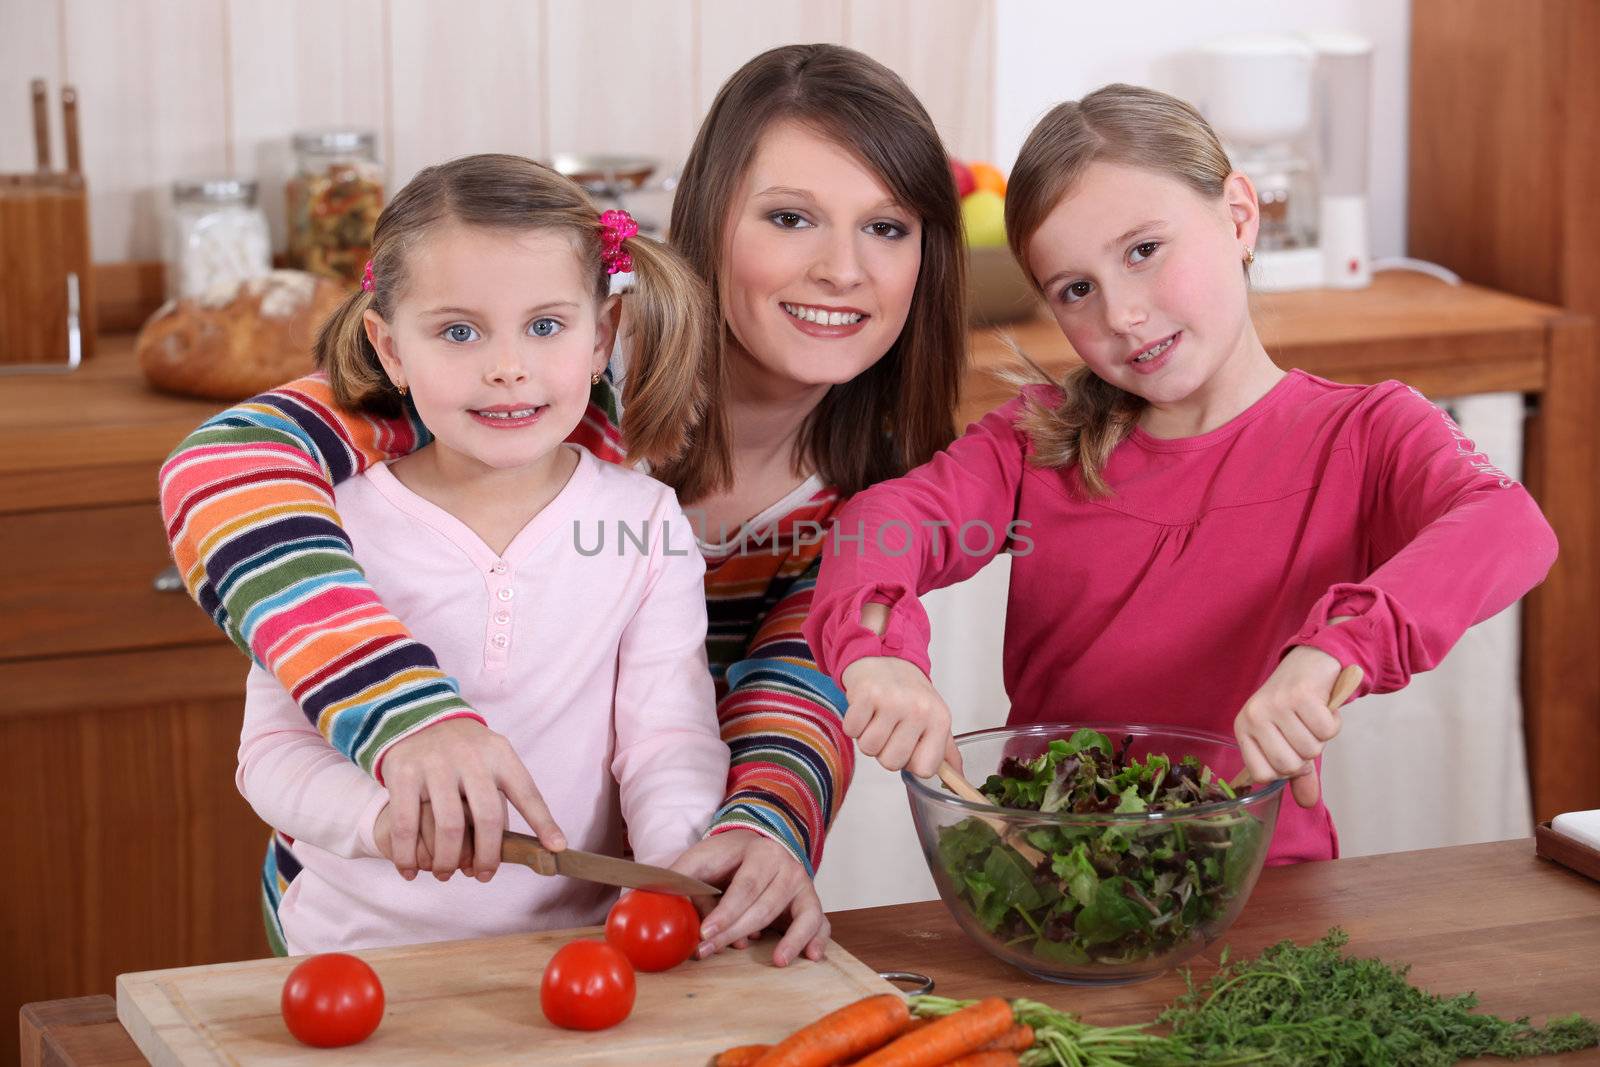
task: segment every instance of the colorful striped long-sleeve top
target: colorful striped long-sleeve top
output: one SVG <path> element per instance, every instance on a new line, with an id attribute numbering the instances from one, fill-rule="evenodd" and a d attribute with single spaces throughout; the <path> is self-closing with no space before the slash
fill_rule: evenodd
<path id="1" fill-rule="evenodd" d="M 381 782 L 383 756 L 397 741 L 426 726 L 454 717 L 478 717 L 436 659 L 379 601 L 356 561 L 333 504 L 332 486 L 373 464 L 413 452 L 431 439 L 415 413 L 388 420 L 337 408 L 326 380 L 316 374 L 245 401 L 207 421 L 180 444 L 161 467 L 160 498 L 173 555 L 190 593 L 231 640 L 279 680 L 328 742 Z M 723 543 L 702 546 L 707 558 L 708 656 L 717 688 L 719 728 L 732 753 L 727 795 L 709 831 L 749 828 L 784 844 L 813 875 L 853 771 L 853 750 L 842 730 L 844 695 L 815 662 L 800 630 L 811 604 L 820 558 L 820 531 L 840 504 L 839 493 L 814 480 Z M 615 388 L 608 375 L 595 387 L 587 413 L 570 438 L 606 461 L 624 461 Z"/>

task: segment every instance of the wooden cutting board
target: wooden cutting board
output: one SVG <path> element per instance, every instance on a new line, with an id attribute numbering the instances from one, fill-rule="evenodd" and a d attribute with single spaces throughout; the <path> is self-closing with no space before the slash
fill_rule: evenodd
<path id="1" fill-rule="evenodd" d="M 302 1045 L 287 1032 L 279 1011 L 280 988 L 298 959 L 271 959 L 120 975 L 117 981 L 117 1015 L 143 1054 L 155 1065 L 371 1063 L 590 1064 L 701 1065 L 716 1051 L 745 1043 L 770 1043 L 828 1011 L 868 995 L 896 989 L 835 943 L 821 963 L 802 959 L 782 969 L 770 964 L 771 943 L 686 963 L 668 972 L 637 975 L 637 999 L 631 1015 L 617 1027 L 596 1033 L 565 1031 L 547 1022 L 539 1007 L 539 983 L 545 964 L 558 948 L 576 937 L 603 935 L 600 927 L 358 952 L 377 971 L 387 996 L 384 1019 L 377 1031 L 361 1045 L 325 1051 Z"/>

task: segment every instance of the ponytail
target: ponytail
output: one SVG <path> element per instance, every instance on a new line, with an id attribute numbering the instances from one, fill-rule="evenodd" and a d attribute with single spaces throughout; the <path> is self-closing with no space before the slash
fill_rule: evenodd
<path id="1" fill-rule="evenodd" d="M 1075 463 L 1082 488 L 1088 498 L 1105 498 L 1113 493 L 1103 474 L 1112 452 L 1132 431 L 1147 401 L 1103 380 L 1084 365 L 1073 368 L 1059 382 L 1013 345 L 1013 351 L 1024 364 L 1024 370 L 1002 372 L 1002 376 L 1013 385 L 1049 384 L 1059 391 L 1062 398 L 1052 406 L 1033 393 L 1025 393 L 1018 425 L 1029 438 L 1035 450 L 1031 462 L 1043 468 L 1067 468 Z"/>
<path id="2" fill-rule="evenodd" d="M 326 373 L 336 402 L 343 409 L 385 417 L 398 417 L 404 412 L 405 403 L 401 394 L 387 375 L 365 330 L 364 313 L 369 309 L 376 309 L 378 301 L 376 292 L 358 290 L 345 299 L 319 329 L 314 347 L 316 365 Z"/>
<path id="3" fill-rule="evenodd" d="M 635 236 L 626 241 L 635 281 L 623 300 L 622 341 L 628 360 L 623 385 L 621 429 L 630 461 L 646 462 L 654 476 L 674 486 L 682 500 L 693 501 L 732 482 L 732 465 L 725 411 L 711 400 L 724 394 L 723 352 L 706 285 L 678 254 L 652 239 Z"/>

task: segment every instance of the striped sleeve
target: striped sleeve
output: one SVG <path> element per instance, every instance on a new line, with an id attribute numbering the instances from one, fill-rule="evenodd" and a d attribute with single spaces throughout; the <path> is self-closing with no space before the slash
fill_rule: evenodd
<path id="1" fill-rule="evenodd" d="M 172 553 L 189 592 L 225 634 L 281 683 L 328 742 L 381 782 L 381 758 L 396 741 L 425 726 L 454 717 L 479 717 L 461 698 L 458 684 L 441 670 L 432 651 L 418 642 L 381 603 L 366 580 L 335 510 L 332 486 L 379 461 L 407 454 L 428 443 L 428 432 L 414 413 L 390 420 L 338 409 L 326 380 L 318 374 L 245 401 L 207 421 L 177 447 L 160 469 L 160 499 Z M 573 439 L 605 459 L 621 459 L 610 380 L 603 378 Z"/>
<path id="2" fill-rule="evenodd" d="M 841 725 L 846 701 L 835 682 L 818 668 L 801 631 L 816 583 L 820 558 L 801 575 L 765 617 L 743 659 L 728 666 L 726 692 L 718 704 L 721 735 L 732 753 L 728 796 L 711 823 L 710 834 L 736 828 L 751 829 L 788 847 L 813 877 L 821 859 L 825 835 L 842 803 L 853 772 L 854 750 Z"/>

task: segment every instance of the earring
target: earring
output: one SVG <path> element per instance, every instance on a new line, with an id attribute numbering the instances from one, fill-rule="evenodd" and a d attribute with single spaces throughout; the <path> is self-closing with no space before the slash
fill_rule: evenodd
<path id="1" fill-rule="evenodd" d="M 1245 249 L 1244 263 L 1247 268 L 1254 264 L 1255 254 L 1252 247 L 1246 246 Z"/>
<path id="2" fill-rule="evenodd" d="M 397 387 L 400 395 L 404 397 L 408 395 L 408 388 L 404 385 L 400 385 Z"/>
<path id="3" fill-rule="evenodd" d="M 596 386 L 600 383 L 602 376 L 601 372 L 596 372 L 591 377 L 591 386 Z"/>

